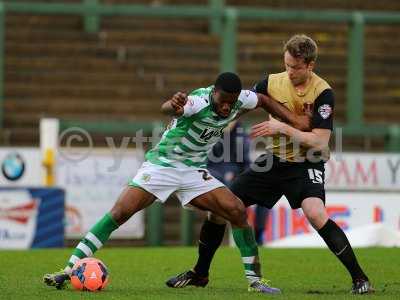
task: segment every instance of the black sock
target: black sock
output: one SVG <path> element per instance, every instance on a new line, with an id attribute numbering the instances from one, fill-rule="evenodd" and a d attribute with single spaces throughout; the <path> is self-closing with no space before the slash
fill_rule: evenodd
<path id="1" fill-rule="evenodd" d="M 207 277 L 211 262 L 216 251 L 220 245 L 223 239 L 226 226 L 225 224 L 222 225 L 211 222 L 206 219 L 202 226 L 200 234 L 199 243 L 199 247 L 198 251 L 199 253 L 199 257 L 196 265 L 193 270 L 201 277 Z"/>
<path id="2" fill-rule="evenodd" d="M 345 234 L 341 228 L 333 221 L 330 218 L 325 225 L 318 231 L 319 235 L 322 237 L 329 248 L 338 258 L 347 269 L 351 275 L 353 281 L 359 279 L 368 280 L 368 278 L 362 270 L 358 263 L 352 248 Z"/>

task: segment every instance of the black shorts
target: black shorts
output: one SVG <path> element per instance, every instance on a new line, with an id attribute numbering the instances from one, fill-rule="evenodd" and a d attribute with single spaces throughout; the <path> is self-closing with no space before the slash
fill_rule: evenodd
<path id="1" fill-rule="evenodd" d="M 325 203 L 325 190 L 324 188 L 325 174 L 324 162 L 313 163 L 309 162 L 293 163 L 295 162 L 282 162 L 275 156 L 272 157 L 272 167 L 266 171 L 267 162 L 267 158 L 273 156 L 269 154 L 264 154 L 257 158 L 254 165 L 239 175 L 233 182 L 231 188 L 232 192 L 242 200 L 246 206 L 255 204 L 269 208 L 272 208 L 283 195 L 288 199 L 291 208 L 295 209 L 300 208 L 303 200 L 309 197 L 316 197 L 321 199 Z"/>

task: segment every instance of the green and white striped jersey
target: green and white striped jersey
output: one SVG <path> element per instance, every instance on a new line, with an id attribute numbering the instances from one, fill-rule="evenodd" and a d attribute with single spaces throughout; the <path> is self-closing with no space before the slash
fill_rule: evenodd
<path id="1" fill-rule="evenodd" d="M 178 167 L 183 165 L 191 167 L 206 168 L 207 157 L 213 146 L 220 138 L 225 127 L 238 116 L 239 111 L 243 109 L 254 109 L 258 102 L 256 94 L 249 90 L 242 90 L 228 117 L 224 118 L 219 117 L 212 109 L 212 100 L 211 98 L 213 86 L 205 88 L 201 88 L 194 91 L 188 96 L 188 100 L 184 107 L 184 111 L 183 115 L 177 118 L 173 119 L 157 145 L 146 153 L 146 160 L 154 164 L 169 167 Z"/>

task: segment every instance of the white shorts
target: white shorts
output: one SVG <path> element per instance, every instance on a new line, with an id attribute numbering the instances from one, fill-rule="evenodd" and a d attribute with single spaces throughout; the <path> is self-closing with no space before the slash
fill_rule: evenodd
<path id="1" fill-rule="evenodd" d="M 182 206 L 186 206 L 191 200 L 198 196 L 220 187 L 224 187 L 225 185 L 211 175 L 206 169 L 202 169 L 190 167 L 185 167 L 175 168 L 156 165 L 146 161 L 142 165 L 135 177 L 129 182 L 129 186 L 137 186 L 152 194 L 158 198 L 161 202 L 165 202 L 174 191 Z"/>

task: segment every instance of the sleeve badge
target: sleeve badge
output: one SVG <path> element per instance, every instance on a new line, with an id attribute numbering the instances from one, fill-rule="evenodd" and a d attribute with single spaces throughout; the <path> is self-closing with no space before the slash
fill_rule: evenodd
<path id="1" fill-rule="evenodd" d="M 332 107 L 328 104 L 323 104 L 325 105 L 321 105 L 318 109 L 318 113 L 320 114 L 323 119 L 325 119 L 329 118 L 329 117 L 332 113 Z"/>

